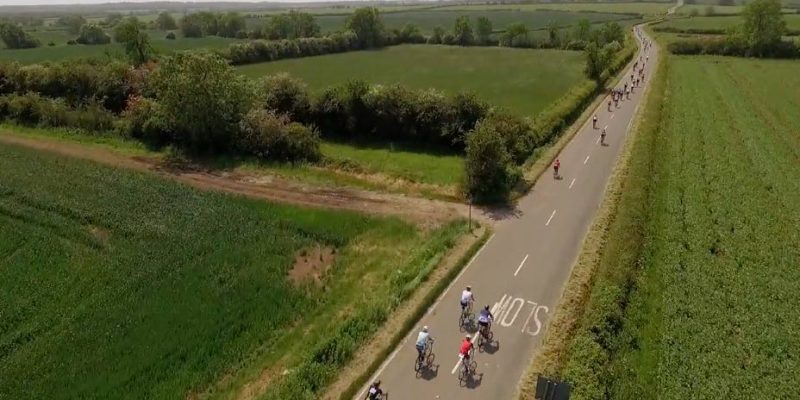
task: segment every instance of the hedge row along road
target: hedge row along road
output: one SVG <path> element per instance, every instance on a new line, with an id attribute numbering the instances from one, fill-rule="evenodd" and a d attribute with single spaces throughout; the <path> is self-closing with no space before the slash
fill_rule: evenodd
<path id="1" fill-rule="evenodd" d="M 645 81 L 631 96 L 608 109 L 607 97 L 595 111 L 598 121 L 595 129 L 590 118 L 558 157 L 561 163 L 560 179 L 555 179 L 552 170 L 542 175 L 529 193 L 519 201 L 514 215 L 498 224 L 492 237 L 377 371 L 370 381 L 381 379 L 381 386 L 392 398 L 415 399 L 511 399 L 516 392 L 518 383 L 542 337 L 545 327 L 559 300 L 583 241 L 603 197 L 606 185 L 649 80 L 649 66 L 655 64 L 656 50 L 645 51 L 640 45 L 640 53 L 635 57 L 649 57 L 645 67 Z M 494 340 L 481 351 L 475 350 L 476 369 L 470 380 L 459 382 L 459 347 L 465 333 L 459 326 L 461 291 L 470 284 L 476 300 L 472 310 L 477 313 L 485 304 L 492 307 L 495 318 L 492 328 Z M 414 366 L 417 354 L 414 346 L 418 332 L 426 324 L 435 340 L 433 347 L 435 358 L 430 368 L 415 375 Z M 600 144 L 600 130 L 606 127 L 606 147 Z M 630 81 L 632 65 L 628 67 L 621 83 Z M 366 386 L 356 394 L 358 400 L 364 399 Z M 473 341 L 477 339 L 476 328 L 469 328 Z"/>

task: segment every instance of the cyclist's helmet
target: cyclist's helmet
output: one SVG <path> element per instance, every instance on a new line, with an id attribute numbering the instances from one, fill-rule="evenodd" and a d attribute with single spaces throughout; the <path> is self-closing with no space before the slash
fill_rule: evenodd
<path id="1" fill-rule="evenodd" d="M 467 340 L 471 339 L 471 335 L 470 334 L 466 334 L 465 337 L 465 339 L 469 339 Z"/>
<path id="2" fill-rule="evenodd" d="M 426 326 L 424 326 L 422 330 L 424 332 L 428 332 L 428 327 Z"/>
<path id="3" fill-rule="evenodd" d="M 489 311 L 490 308 L 489 305 L 487 305 L 483 308 L 487 311 Z"/>
<path id="4" fill-rule="evenodd" d="M 471 291 L 471 286 L 466 286 L 466 290 L 469 291 Z"/>
<path id="5" fill-rule="evenodd" d="M 373 386 L 376 387 L 380 385 L 381 383 L 381 381 L 379 380 L 377 380 L 373 382 Z"/>

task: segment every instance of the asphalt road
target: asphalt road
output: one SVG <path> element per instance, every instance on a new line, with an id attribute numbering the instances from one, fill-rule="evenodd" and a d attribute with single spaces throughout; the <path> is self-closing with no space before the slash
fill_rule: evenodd
<path id="1" fill-rule="evenodd" d="M 552 170 L 542 175 L 529 194 L 519 201 L 517 215 L 497 225 L 494 235 L 419 322 L 417 326 L 381 366 L 371 381 L 377 378 L 392 400 L 461 399 L 511 399 L 515 395 L 518 383 L 525 372 L 567 281 L 583 240 L 602 201 L 607 183 L 642 97 L 643 86 L 639 86 L 631 96 L 608 109 L 608 97 L 595 111 L 598 121 L 596 130 L 590 118 L 557 158 L 561 160 L 560 179 L 555 179 Z M 475 311 L 488 304 L 494 309 L 493 342 L 475 353 L 476 371 L 466 382 L 460 382 L 457 369 L 460 363 L 459 346 L 465 332 L 459 328 L 459 298 L 466 285 L 471 285 L 476 298 Z M 414 345 L 418 331 L 424 325 L 429 326 L 431 335 L 435 340 L 433 351 L 435 358 L 431 366 L 416 375 L 414 368 L 416 353 Z M 645 66 L 645 86 L 650 82 L 649 70 L 658 55 L 656 51 L 644 51 L 640 45 L 642 60 L 649 56 Z M 607 130 L 606 147 L 599 144 L 602 127 Z M 623 81 L 630 85 L 631 65 L 625 72 Z M 356 398 L 364 399 L 365 387 Z"/>

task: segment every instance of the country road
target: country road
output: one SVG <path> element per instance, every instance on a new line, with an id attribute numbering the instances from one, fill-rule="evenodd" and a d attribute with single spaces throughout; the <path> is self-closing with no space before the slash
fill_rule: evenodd
<path id="1" fill-rule="evenodd" d="M 385 360 L 371 380 L 380 379 L 384 390 L 395 400 L 460 399 L 513 399 L 518 383 L 529 366 L 532 354 L 539 344 L 546 326 L 559 300 L 581 246 L 604 195 L 605 189 L 637 109 L 642 100 L 644 87 L 638 87 L 630 97 L 609 111 L 607 97 L 595 111 L 598 121 L 595 130 L 590 118 L 557 158 L 561 161 L 560 179 L 554 179 L 552 170 L 542 175 L 528 194 L 518 202 L 517 215 L 497 224 L 495 233 L 392 354 Z M 460 312 L 458 303 L 462 290 L 470 284 L 477 300 L 474 306 L 476 312 L 486 304 L 494 309 L 494 343 L 474 355 L 477 368 L 472 378 L 460 385 L 457 371 L 460 361 L 458 350 L 465 333 L 457 326 Z M 431 368 L 415 376 L 414 366 L 416 355 L 414 344 L 418 330 L 427 325 L 435 342 L 433 349 L 435 360 Z M 645 51 L 640 46 L 642 60 L 649 56 L 645 66 L 645 86 L 649 83 L 651 66 L 657 56 L 657 51 Z M 620 87 L 626 81 L 630 86 L 631 64 L 623 75 Z M 602 127 L 607 129 L 606 146 L 599 144 Z M 358 392 L 357 400 L 364 399 L 366 387 Z"/>

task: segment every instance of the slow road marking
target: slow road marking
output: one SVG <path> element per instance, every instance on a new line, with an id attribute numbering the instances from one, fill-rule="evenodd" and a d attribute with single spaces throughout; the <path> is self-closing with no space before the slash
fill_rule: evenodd
<path id="1" fill-rule="evenodd" d="M 569 186 L 569 188 L 570 190 L 573 186 L 576 180 L 574 177 Z"/>
<path id="2" fill-rule="evenodd" d="M 583 163 L 586 164 L 588 161 L 590 157 L 588 154 Z"/>

